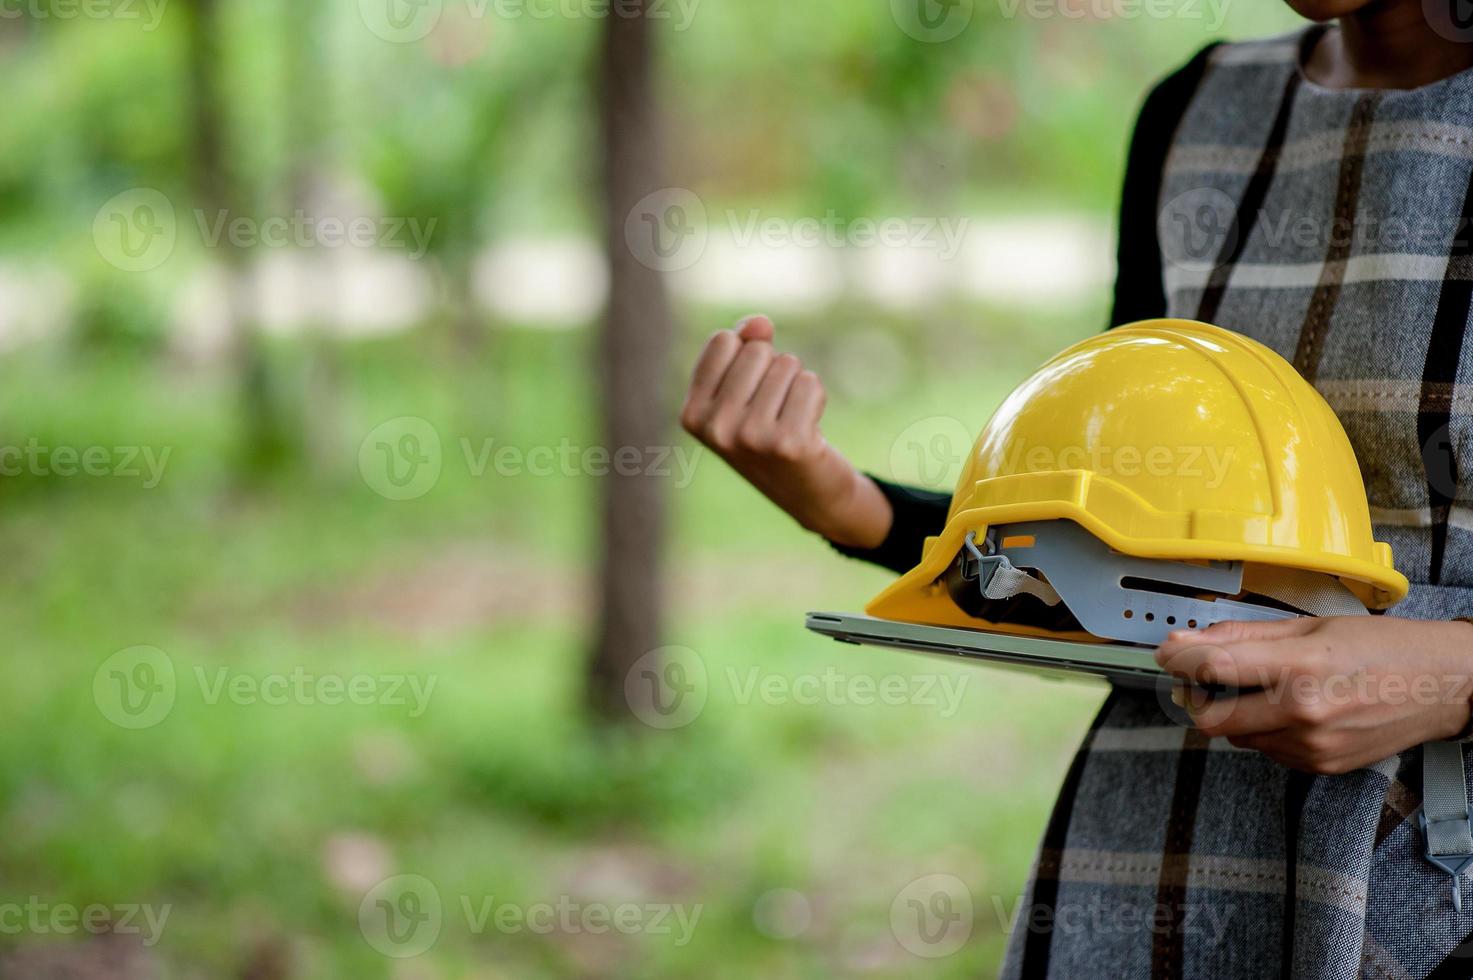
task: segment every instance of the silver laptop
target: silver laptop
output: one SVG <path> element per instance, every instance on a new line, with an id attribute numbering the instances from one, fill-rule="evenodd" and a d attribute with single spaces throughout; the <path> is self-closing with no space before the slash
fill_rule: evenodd
<path id="1" fill-rule="evenodd" d="M 881 646 L 970 659 L 989 663 L 1047 672 L 1093 675 L 1124 686 L 1152 689 L 1170 683 L 1155 662 L 1153 648 L 1126 644 L 1084 643 L 1027 636 L 902 623 L 858 614 L 822 612 L 809 612 L 806 618 L 807 629 L 846 643 Z"/>

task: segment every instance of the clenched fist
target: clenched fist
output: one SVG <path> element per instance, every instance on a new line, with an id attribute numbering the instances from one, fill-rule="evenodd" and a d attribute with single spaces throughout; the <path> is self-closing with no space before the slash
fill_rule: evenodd
<path id="1" fill-rule="evenodd" d="M 873 481 L 859 472 L 823 438 L 819 425 L 827 397 L 821 381 L 792 354 L 774 351 L 774 326 L 768 318 L 756 315 L 741 322 L 735 330 L 721 330 L 709 340 L 697 361 L 681 417 L 685 429 L 728 462 L 742 476 L 806 528 L 842 545 L 865 548 L 878 547 L 886 537 L 894 516 L 890 505 Z"/>

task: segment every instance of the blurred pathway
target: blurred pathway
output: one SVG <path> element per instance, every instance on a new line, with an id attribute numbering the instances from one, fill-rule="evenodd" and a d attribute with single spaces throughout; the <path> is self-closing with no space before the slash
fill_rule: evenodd
<path id="1" fill-rule="evenodd" d="M 945 219 L 940 229 L 924 230 L 911 218 L 905 243 L 871 240 L 838 244 L 827 230 L 812 235 L 814 225 L 766 219 L 758 226 L 732 218 L 704 229 L 694 251 L 684 249 L 668 263 L 676 293 L 693 304 L 763 308 L 776 314 L 822 310 L 842 299 L 858 299 L 898 313 L 921 313 L 948 300 L 969 300 L 1017 309 L 1071 307 L 1097 293 L 1113 276 L 1112 234 L 1106 221 L 1087 215 L 1042 214 L 1022 217 Z M 262 323 L 271 334 L 290 335 L 326 323 L 337 336 L 358 337 L 396 333 L 421 322 L 433 309 L 438 287 L 432 264 L 397 252 L 346 248 L 313 252 L 274 250 L 252 268 Z M 475 264 L 475 295 L 480 308 L 500 321 L 531 327 L 569 329 L 585 325 L 598 315 L 607 291 L 607 271 L 597 243 L 589 238 L 507 240 L 486 249 Z M 0 352 L 64 331 L 76 307 L 76 289 L 61 269 L 11 261 L 0 263 Z M 224 348 L 224 282 L 209 271 L 197 276 L 174 298 L 172 330 L 177 348 L 204 358 Z"/>

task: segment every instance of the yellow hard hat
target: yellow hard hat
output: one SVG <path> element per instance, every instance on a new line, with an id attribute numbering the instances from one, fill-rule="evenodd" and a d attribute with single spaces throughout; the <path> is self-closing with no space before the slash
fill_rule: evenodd
<path id="1" fill-rule="evenodd" d="M 1254 340 L 1204 323 L 1162 319 L 1122 327 L 1080 342 L 1053 358 L 1010 394 L 985 426 L 963 469 L 942 534 L 927 540 L 921 562 L 868 604 L 869 615 L 906 622 L 1158 642 L 1168 628 L 1196 627 L 1227 618 L 1275 618 L 1323 610 L 1350 596 L 1364 607 L 1384 608 L 1406 596 L 1408 581 L 1394 569 L 1389 545 L 1374 541 L 1362 479 L 1348 437 L 1325 401 L 1281 356 Z"/>

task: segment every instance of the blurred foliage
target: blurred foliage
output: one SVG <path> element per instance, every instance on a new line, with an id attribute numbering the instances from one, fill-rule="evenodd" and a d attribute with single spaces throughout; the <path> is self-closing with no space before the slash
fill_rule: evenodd
<path id="1" fill-rule="evenodd" d="M 898 30 L 888 4 L 822 0 L 799 4 L 703 0 L 686 23 L 675 3 L 662 42 L 674 172 L 701 191 L 850 212 L 919 200 L 960 202 L 1018 194 L 1100 209 L 1111 207 L 1125 135 L 1146 87 L 1212 38 L 1204 4 L 1197 18 L 1007 17 L 1008 4 L 977 4 L 973 24 L 951 43 L 923 43 Z M 322 118 L 314 133 L 342 169 L 369 179 L 393 212 L 465 221 L 472 235 L 489 216 L 520 230 L 587 224 L 586 181 L 591 175 L 585 70 L 598 24 L 596 17 L 495 17 L 496 6 L 448 0 L 436 32 L 419 44 L 388 44 L 364 28 L 353 3 L 224 0 L 229 57 L 220 67 L 232 99 L 233 163 L 258 203 L 268 198 L 294 160 L 290 120 L 305 102 Z M 36 17 L 0 21 L 0 81 L 10 96 L 0 135 L 9 151 L 0 163 L 0 217 L 9 236 L 36 222 L 51 230 L 126 186 L 182 191 L 188 182 L 186 94 L 178 2 L 165 5 L 156 30 L 143 20 Z M 1227 7 L 1225 34 L 1253 34 L 1290 26 L 1285 9 Z M 292 90 L 284 60 L 303 29 L 318 77 L 307 91 Z"/>

